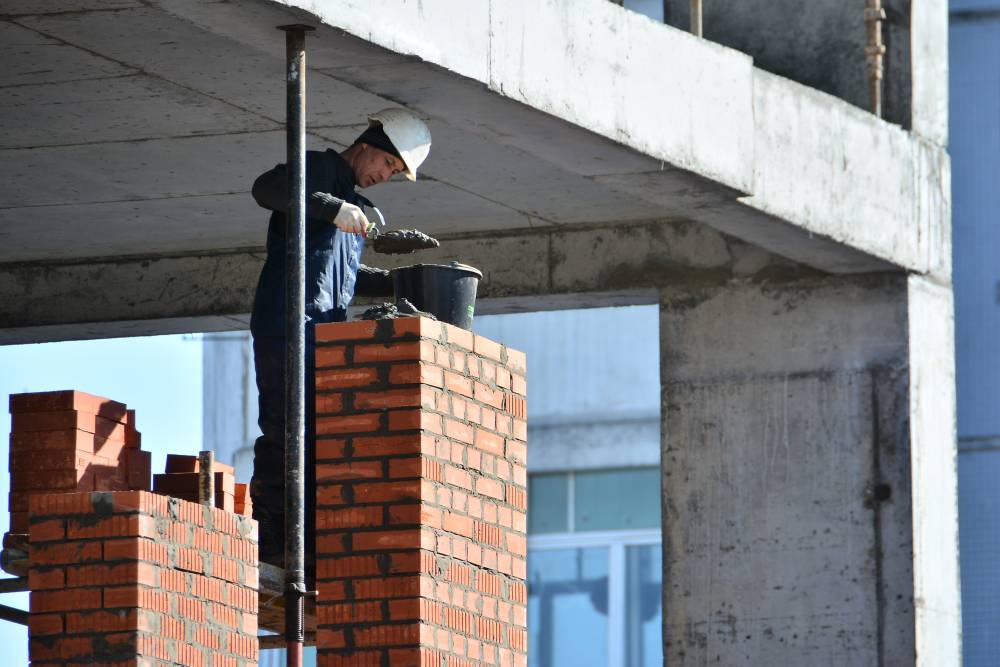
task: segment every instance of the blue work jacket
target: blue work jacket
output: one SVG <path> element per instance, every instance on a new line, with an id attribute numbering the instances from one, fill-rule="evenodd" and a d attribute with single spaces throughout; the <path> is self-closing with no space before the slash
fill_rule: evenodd
<path id="1" fill-rule="evenodd" d="M 356 182 L 353 170 L 336 151 L 307 151 L 306 158 L 306 203 L 305 312 L 307 325 L 343 320 L 348 306 L 354 296 L 364 239 L 361 235 L 340 232 L 332 222 L 344 202 L 360 205 L 362 198 L 355 191 Z M 285 336 L 286 212 L 288 199 L 286 165 L 280 164 L 262 175 L 253 184 L 252 194 L 259 205 L 272 211 L 267 236 L 267 256 L 258 282 L 249 329 L 254 336 Z"/>

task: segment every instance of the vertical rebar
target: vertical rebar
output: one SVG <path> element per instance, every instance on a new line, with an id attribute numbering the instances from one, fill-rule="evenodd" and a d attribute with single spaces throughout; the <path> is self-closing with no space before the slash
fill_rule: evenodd
<path id="1" fill-rule="evenodd" d="M 199 500 L 200 504 L 215 507 L 214 460 L 214 452 L 210 450 L 206 450 L 199 453 L 198 461 L 199 465 Z"/>
<path id="2" fill-rule="evenodd" d="M 886 49 L 882 40 L 882 22 L 886 19 L 886 14 L 882 6 L 882 0 L 867 0 L 864 16 L 867 28 L 867 44 L 865 50 L 868 73 L 871 112 L 879 117 L 882 117 L 882 95 L 883 59 Z"/>
<path id="3" fill-rule="evenodd" d="M 690 17 L 691 33 L 698 37 L 703 37 L 703 23 L 702 0 L 691 0 L 690 5 Z"/>
<path id="4" fill-rule="evenodd" d="M 285 461 L 285 631 L 288 667 L 301 667 L 305 635 L 304 621 L 305 571 L 304 537 L 305 397 L 304 375 L 305 351 L 305 109 L 306 74 L 305 63 L 305 32 L 314 28 L 297 24 L 278 27 L 286 33 L 286 135 L 287 147 L 288 201 L 286 221 L 286 290 Z"/>

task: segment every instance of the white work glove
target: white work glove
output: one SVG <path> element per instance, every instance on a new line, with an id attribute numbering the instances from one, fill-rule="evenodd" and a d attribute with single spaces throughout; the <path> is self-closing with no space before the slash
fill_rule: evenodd
<path id="1" fill-rule="evenodd" d="M 344 202 L 334 219 L 333 224 L 340 230 L 346 233 L 361 234 L 365 234 L 369 225 L 369 221 L 360 207 L 350 203 Z"/>

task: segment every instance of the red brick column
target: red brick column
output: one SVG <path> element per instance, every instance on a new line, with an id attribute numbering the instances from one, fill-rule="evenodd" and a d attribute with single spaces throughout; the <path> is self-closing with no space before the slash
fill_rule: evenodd
<path id="1" fill-rule="evenodd" d="M 526 392 L 524 355 L 461 329 L 419 317 L 392 321 L 331 324 L 317 327 L 317 531 L 318 645 L 320 665 L 442 665 L 526 665 Z"/>
<path id="2" fill-rule="evenodd" d="M 14 394 L 10 396 L 11 427 L 9 465 L 11 473 L 10 512 L 10 533 L 21 534 L 28 533 L 28 507 L 30 496 L 37 494 L 87 491 L 150 490 L 150 453 L 140 450 L 140 434 L 136 430 L 134 412 L 121 403 L 78 391 L 66 391 Z"/>
<path id="3" fill-rule="evenodd" d="M 258 585 L 256 527 L 254 520 L 217 509 L 146 492 L 128 491 L 35 495 L 30 499 L 30 612 L 29 621 L 30 655 L 34 667 L 71 664 L 113 666 L 186 665 L 200 667 L 247 667 L 257 665 L 257 589 Z"/>

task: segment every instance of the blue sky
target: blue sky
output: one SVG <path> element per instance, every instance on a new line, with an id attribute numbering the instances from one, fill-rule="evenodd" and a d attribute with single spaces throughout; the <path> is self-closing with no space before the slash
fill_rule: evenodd
<path id="1" fill-rule="evenodd" d="M 142 435 L 142 448 L 153 453 L 153 473 L 163 471 L 166 453 L 198 453 L 202 443 L 202 349 L 200 336 L 159 336 L 153 337 L 70 342 L 0 347 L 0 396 L 5 406 L 0 412 L 0 431 L 3 435 L 3 461 L 8 461 L 10 416 L 6 407 L 8 395 L 14 393 L 70 389 L 77 389 L 125 403 L 136 410 L 136 424 Z M 0 620 L 0 645 L 4 646 L 4 665 L 28 665 L 26 628 Z M 9 526 L 8 500 L 9 474 L 0 475 L 0 529 L 5 533 Z M 0 603 L 27 609 L 28 597 L 26 593 L 0 595 Z"/>

